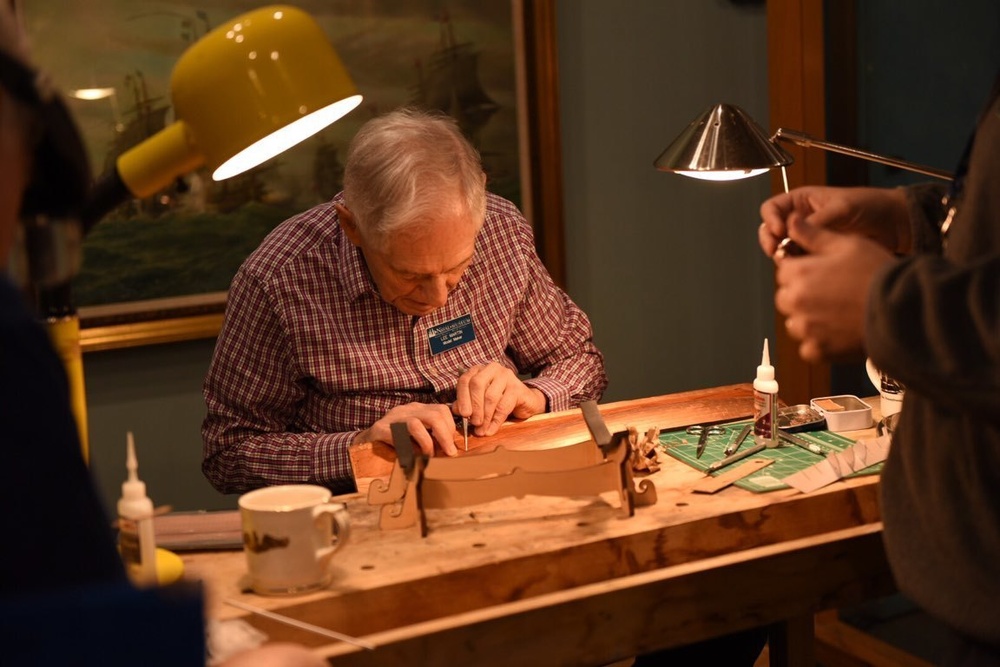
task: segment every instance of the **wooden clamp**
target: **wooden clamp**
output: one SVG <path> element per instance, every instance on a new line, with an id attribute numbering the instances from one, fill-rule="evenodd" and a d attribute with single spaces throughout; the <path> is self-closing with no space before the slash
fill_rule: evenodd
<path id="1" fill-rule="evenodd" d="M 374 480 L 369 488 L 368 503 L 381 506 L 378 526 L 383 529 L 409 527 L 419 522 L 422 537 L 427 535 L 425 510 L 464 507 L 509 497 L 521 498 L 526 495 L 561 496 L 597 495 L 610 491 L 617 492 L 623 514 L 632 517 L 635 505 L 650 505 L 656 503 L 656 489 L 649 480 L 642 480 L 637 491 L 633 480 L 628 432 L 609 434 L 595 402 L 589 401 L 580 406 L 593 440 L 557 448 L 541 450 L 508 450 L 500 446 L 490 452 L 454 458 L 439 457 L 427 458 L 415 448 L 405 423 L 394 423 L 391 427 L 397 458 L 388 482 Z"/>

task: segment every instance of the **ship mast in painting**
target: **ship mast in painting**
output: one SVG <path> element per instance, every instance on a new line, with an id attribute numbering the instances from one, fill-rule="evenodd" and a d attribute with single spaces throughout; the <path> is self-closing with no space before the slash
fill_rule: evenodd
<path id="1" fill-rule="evenodd" d="M 125 76 L 124 85 L 133 98 L 133 106 L 124 110 L 122 123 L 116 126 L 114 135 L 105 154 L 103 168 L 105 172 L 113 171 L 120 155 L 165 128 L 167 115 L 171 107 L 164 102 L 162 97 L 150 97 L 144 75 L 139 69 Z M 158 213 L 157 199 L 153 198 L 138 204 L 139 209 L 147 213 Z"/>
<path id="2" fill-rule="evenodd" d="M 431 55 L 426 69 L 418 62 L 418 81 L 412 102 L 418 106 L 443 112 L 455 118 L 462 130 L 476 144 L 477 134 L 499 108 L 498 104 L 485 92 L 479 78 L 479 53 L 471 42 L 457 42 L 449 14 L 445 11 L 440 16 L 440 47 Z"/>

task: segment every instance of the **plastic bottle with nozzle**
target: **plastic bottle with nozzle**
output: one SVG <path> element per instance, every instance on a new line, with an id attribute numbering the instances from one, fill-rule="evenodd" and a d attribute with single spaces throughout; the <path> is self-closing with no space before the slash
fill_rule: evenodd
<path id="1" fill-rule="evenodd" d="M 122 495 L 118 502 L 117 508 L 119 519 L 119 549 L 128 574 L 133 583 L 139 586 L 151 586 L 157 584 L 155 531 L 153 522 L 154 506 L 146 491 L 146 485 L 138 478 L 138 465 L 132 433 L 128 431 L 126 465 L 128 475 L 127 479 L 122 485 Z"/>
<path id="2" fill-rule="evenodd" d="M 757 367 L 756 375 L 753 385 L 754 408 L 753 413 L 753 430 L 755 443 L 762 444 L 773 448 L 779 445 L 777 417 L 778 393 L 778 384 L 775 378 L 775 368 L 770 364 L 768 341 L 764 339 L 761 363 Z"/>

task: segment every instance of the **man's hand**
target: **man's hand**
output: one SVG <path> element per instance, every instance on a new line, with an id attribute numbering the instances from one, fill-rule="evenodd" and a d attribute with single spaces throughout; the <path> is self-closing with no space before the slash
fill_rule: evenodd
<path id="1" fill-rule="evenodd" d="M 441 404 L 408 403 L 391 409 L 385 415 L 366 430 L 359 433 L 353 440 L 353 444 L 376 441 L 392 444 L 391 423 L 406 422 L 409 433 L 425 455 L 434 456 L 435 441 L 448 456 L 455 456 L 457 452 L 455 441 L 455 421 L 449 406 Z"/>
<path id="2" fill-rule="evenodd" d="M 806 186 L 768 198 L 760 207 L 761 223 L 758 232 L 760 246 L 766 255 L 773 256 L 779 242 L 789 234 L 789 223 L 794 217 L 803 220 L 814 227 L 857 234 L 871 239 L 891 252 L 905 254 L 912 250 L 912 241 L 905 197 L 902 189 L 869 188 L 865 187 L 849 188 L 818 186 Z"/>
<path id="3" fill-rule="evenodd" d="M 875 274 L 896 259 L 879 244 L 855 234 L 844 234 L 813 226 L 792 214 L 789 219 L 789 232 L 792 239 L 809 253 L 805 256 L 784 258 L 777 262 L 775 304 L 778 311 L 786 315 L 785 325 L 789 334 L 800 342 L 799 353 L 804 360 L 812 362 L 842 358 L 863 351 L 867 299 Z"/>
<path id="4" fill-rule="evenodd" d="M 541 391 L 525 385 L 512 370 L 497 362 L 472 367 L 459 378 L 456 390 L 455 410 L 459 415 L 468 417 L 476 436 L 492 436 L 509 417 L 525 418 L 544 412 L 546 407 L 546 397 Z"/>

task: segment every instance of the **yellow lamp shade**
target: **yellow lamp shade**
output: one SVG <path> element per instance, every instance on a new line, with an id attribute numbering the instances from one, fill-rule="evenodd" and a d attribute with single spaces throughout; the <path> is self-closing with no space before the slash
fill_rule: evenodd
<path id="1" fill-rule="evenodd" d="M 321 27 L 306 12 L 290 6 L 270 6 L 241 15 L 211 31 L 181 55 L 172 73 L 171 89 L 176 121 L 159 133 L 119 156 L 117 167 L 122 180 L 133 196 L 146 197 L 170 184 L 173 180 L 204 165 L 212 170 L 215 181 L 230 177 L 255 166 L 307 138 L 357 107 L 362 99 Z"/>

